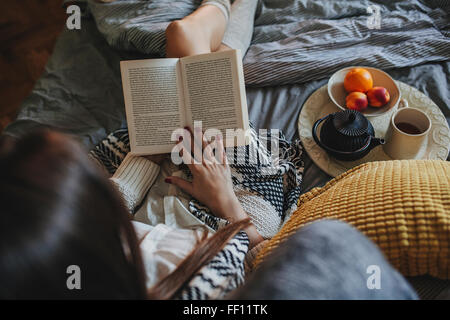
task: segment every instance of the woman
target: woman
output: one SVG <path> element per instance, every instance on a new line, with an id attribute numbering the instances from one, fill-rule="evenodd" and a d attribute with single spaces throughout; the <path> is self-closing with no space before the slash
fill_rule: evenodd
<path id="1" fill-rule="evenodd" d="M 144 244 L 137 225 L 132 222 L 122 198 L 113 185 L 85 154 L 78 144 L 60 133 L 45 131 L 28 135 L 17 141 L 6 140 L 0 141 L 0 201 L 2 205 L 0 219 L 0 299 L 75 299 L 79 298 L 96 299 L 161 299 L 176 298 L 191 299 L 221 297 L 243 283 L 243 260 L 251 242 L 258 243 L 258 237 L 252 239 L 252 233 L 256 234 L 230 187 L 231 183 L 228 165 L 211 162 L 190 166 L 195 182 L 184 187 L 208 202 L 215 213 L 236 221 L 221 229 L 209 238 L 202 237 L 194 250 L 170 273 L 160 279 L 150 290 L 146 289 L 146 267 L 142 257 L 148 248 Z M 315 223 L 302 229 L 277 251 L 275 256 L 253 274 L 248 284 L 235 293 L 234 298 L 255 299 L 317 299 L 321 298 L 342 299 L 412 299 L 417 297 L 408 284 L 385 260 L 374 244 L 354 229 L 342 223 L 329 221 Z M 377 265 L 381 271 L 381 288 L 371 291 L 366 285 L 368 265 Z M 75 265 L 80 269 L 80 290 L 71 290 L 68 282 L 70 274 L 69 267 Z M 169 252 L 160 251 L 152 257 L 163 256 Z M 223 279 L 219 286 L 211 286 L 218 279 Z"/>
<path id="2" fill-rule="evenodd" d="M 97 148 L 101 151 L 91 153 L 101 165 L 109 167 L 109 173 L 114 174 L 112 178 L 125 198 L 129 211 L 133 213 L 136 221 L 152 225 L 164 224 L 178 228 L 188 228 L 203 223 L 213 232 L 231 221 L 223 215 L 212 215 L 204 207 L 211 208 L 203 199 L 201 191 L 195 194 L 185 188 L 184 180 L 189 179 L 189 172 L 173 165 L 167 156 L 161 155 L 144 158 L 128 155 L 124 160 L 122 156 L 128 152 L 128 132 L 114 135 Z M 166 31 L 166 57 L 178 57 L 227 50 L 234 48 L 239 49 L 245 54 L 251 39 L 256 8 L 258 2 L 254 0 L 249 1 L 237 0 L 230 6 L 229 0 L 205 0 L 193 13 L 182 19 L 170 23 Z M 285 217 L 295 209 L 296 200 L 300 192 L 300 175 L 301 165 L 293 165 L 294 161 L 301 162 L 301 149 L 298 145 L 287 150 L 290 146 L 286 143 L 285 154 L 294 153 L 291 158 L 285 160 L 284 167 L 271 176 L 261 174 L 252 176 L 253 181 L 247 179 L 250 175 L 241 167 L 237 169 L 232 166 L 234 182 L 244 176 L 247 180 L 240 179 L 238 187 L 235 182 L 233 189 L 236 193 L 241 206 L 252 219 L 259 235 L 265 239 L 272 237 L 279 229 Z M 259 154 L 264 163 L 273 162 L 257 139 L 253 139 L 250 147 L 255 154 Z M 130 181 L 123 179 L 139 171 L 146 173 Z M 257 190 L 249 188 L 248 185 L 257 185 Z M 256 171 L 250 165 L 247 171 Z M 110 167 L 106 162 L 113 162 Z M 266 190 L 265 195 L 260 189 Z M 117 147 L 120 143 L 123 147 Z"/>
<path id="3" fill-rule="evenodd" d="M 2 144 L 0 160 L 0 190 L 2 206 L 0 229 L 1 282 L 0 298 L 110 298 L 169 298 L 175 295 L 179 290 L 199 268 L 214 257 L 234 235 L 242 229 L 250 235 L 255 232 L 230 188 L 231 182 L 227 164 L 210 163 L 191 167 L 194 175 L 194 181 L 190 188 L 195 195 L 201 189 L 216 214 L 223 215 L 236 222 L 222 229 L 208 240 L 200 234 L 199 245 L 178 267 L 170 276 L 165 278 L 147 295 L 144 268 L 137 237 L 124 203 L 114 187 L 86 156 L 78 144 L 63 135 L 52 132 L 42 132 L 29 135 L 18 141 L 10 141 Z M 82 273 L 82 290 L 68 290 L 66 283 L 68 276 L 65 270 L 72 265 L 78 265 Z M 242 234 L 238 241 L 232 245 L 241 250 L 248 250 L 248 237 Z M 259 240 L 249 236 L 252 246 Z"/>
<path id="4" fill-rule="evenodd" d="M 7 165 L 14 164 L 18 166 L 6 171 L 12 174 L 4 179 L 19 184 L 18 189 L 22 188 L 21 181 L 28 185 L 27 176 L 32 177 L 37 169 L 34 157 L 47 160 L 38 161 L 41 180 L 31 181 L 30 200 L 21 202 L 26 207 L 5 208 L 5 212 L 12 210 L 23 214 L 33 208 L 38 208 L 38 215 L 29 221 L 29 229 L 42 222 L 50 228 L 43 233 L 53 233 L 59 226 L 50 227 L 53 220 L 63 221 L 64 227 L 61 233 L 65 231 L 78 237 L 84 231 L 83 239 L 97 247 L 93 252 L 110 242 L 111 249 L 119 257 L 102 257 L 102 252 L 97 256 L 102 263 L 96 264 L 98 268 L 95 273 L 84 274 L 89 284 L 97 274 L 105 274 L 99 280 L 115 277 L 111 273 L 118 271 L 124 274 L 123 281 L 113 285 L 126 297 L 128 291 L 141 292 L 136 297 L 170 298 L 176 294 L 183 295 L 178 289 L 202 266 L 223 248 L 232 237 L 243 228 L 246 234 L 236 237 L 228 250 L 239 250 L 243 252 L 263 240 L 253 225 L 249 223 L 247 216 L 232 190 L 229 167 L 225 164 L 188 166 L 194 176 L 191 184 L 178 177 L 167 178 L 166 182 L 179 186 L 206 205 L 216 216 L 235 223 L 223 228 L 207 241 L 208 233 L 196 230 L 168 228 L 161 224 L 153 227 L 135 222 L 134 227 L 138 235 L 141 248 L 149 247 L 153 249 L 145 250 L 143 265 L 133 230 L 123 213 L 125 208 L 115 193 L 104 182 L 88 184 L 99 177 L 88 166 L 85 159 L 62 146 L 65 138 L 53 133 L 44 133 L 19 142 L 6 159 Z M 76 292 L 68 291 L 62 280 L 66 277 L 65 271 L 71 260 L 83 270 L 83 264 L 92 265 L 91 256 L 81 252 L 79 256 L 69 253 L 71 246 L 80 239 L 71 239 L 65 244 L 65 238 L 53 237 L 67 253 L 57 255 L 61 260 L 32 263 L 37 269 L 34 275 L 43 281 L 42 285 L 35 281 L 29 282 L 30 288 L 22 288 L 12 276 L 10 284 L 5 278 L 4 296 L 29 297 L 54 297 L 77 296 Z M 188 43 L 185 21 L 190 23 L 190 30 L 196 30 L 195 23 L 211 23 L 211 33 L 204 34 L 209 40 L 222 38 L 230 8 L 222 6 L 224 2 L 205 1 L 203 5 L 190 16 L 171 24 L 168 29 L 168 56 L 200 53 L 206 43 L 198 39 L 190 52 L 173 50 L 169 53 L 170 44 Z M 128 156 L 111 180 L 115 183 L 125 201 L 126 208 L 132 209 L 140 203 L 143 190 L 148 190 L 159 170 L 158 165 L 163 157 L 153 156 L 148 159 Z M 235 273 L 234 279 L 224 278 L 228 286 L 211 296 L 211 292 L 202 293 L 202 297 L 220 297 L 243 281 L 243 262 L 236 267 L 230 266 L 231 274 Z M 128 268 L 117 233 L 124 233 L 126 245 L 129 249 L 132 265 L 137 266 L 131 279 L 125 277 L 124 269 Z M 17 270 L 15 253 L 23 255 L 20 249 L 5 241 L 5 250 L 13 253 L 9 262 L 7 253 L 1 255 L 5 273 L 9 274 L 8 265 Z M 89 290 L 83 290 L 78 295 L 90 297 L 102 297 L 100 291 L 114 297 L 122 297 L 106 287 L 97 288 L 90 286 Z M 100 271 L 108 268 L 107 260 L 123 259 L 110 274 Z M 5 220 L 2 225 L 5 229 L 4 235 L 15 232 L 13 220 Z M 53 251 L 55 243 L 50 242 L 36 246 L 37 251 Z M 190 292 L 198 292 L 203 283 L 195 283 L 195 277 L 190 290 L 185 290 L 184 295 L 189 298 Z M 53 209 L 54 203 L 72 203 L 73 207 L 66 210 Z M 110 228 L 109 232 L 98 232 L 85 226 L 94 226 L 101 222 L 104 228 Z M 13 190 L 6 184 L 3 189 L 11 190 L 11 194 L 4 192 L 2 196 L 11 199 L 21 191 Z M 220 271 L 207 269 L 204 271 L 215 275 L 214 281 L 221 280 Z M 162 279 L 151 294 L 146 294 L 145 283 L 149 288 Z M 155 249 L 155 239 L 165 245 L 163 255 L 160 248 Z M 69 190 L 65 189 L 66 181 L 79 180 Z M 40 272 L 47 270 L 59 270 L 56 277 Z M 43 198 L 34 199 L 33 191 L 40 194 L 45 189 Z M 69 217 L 75 217 L 81 213 L 79 222 L 71 223 Z M 114 221 L 108 221 L 109 216 L 101 218 L 102 214 L 111 214 Z M 55 286 L 44 285 L 51 278 Z M 199 242 L 198 248 L 185 258 Z M 58 190 L 63 192 L 53 194 L 50 190 Z M 66 191 L 73 199 L 65 198 Z M 35 144 L 43 148 L 36 151 Z M 136 179 L 130 184 L 130 176 Z M 43 287 L 47 288 L 49 292 L 39 289 Z M 24 238 L 33 238 L 31 233 Z M 73 166 L 77 168 L 74 177 Z M 72 143 L 67 144 L 76 150 Z M 109 195 L 102 198 L 102 193 Z M 14 241 L 18 246 L 21 241 Z"/>
<path id="5" fill-rule="evenodd" d="M 179 57 L 232 49 L 240 49 L 244 56 L 251 42 L 255 15 L 257 10 L 258 0 L 234 0 L 232 6 L 229 0 L 203 0 L 198 8 L 191 14 L 182 19 L 171 22 L 166 31 L 167 42 L 166 47 L 166 57 Z M 141 47 L 134 40 L 148 36 L 137 30 L 128 29 L 130 24 L 137 23 L 145 29 L 146 10 L 151 7 L 157 8 L 156 12 L 169 8 L 172 19 L 180 13 L 178 6 L 185 8 L 193 4 L 189 1 L 178 1 L 182 3 L 167 1 L 161 5 L 154 1 L 89 0 L 89 10 L 93 15 L 101 32 L 108 34 L 106 39 L 111 40 L 110 44 L 115 45 L 119 42 L 126 42 L 125 47 L 130 49 L 139 46 L 141 52 L 150 52 L 145 48 Z M 145 12 L 139 16 L 134 13 Z M 150 39 L 154 42 L 159 39 Z M 143 41 L 148 45 L 149 41 Z M 133 12 L 130 16 L 128 11 Z"/>
<path id="6" fill-rule="evenodd" d="M 188 181 L 177 175 L 166 177 L 166 182 L 183 190 L 207 206 L 214 215 L 231 222 L 212 235 L 194 228 L 197 221 L 176 221 L 175 225 L 184 223 L 185 229 L 170 227 L 155 223 L 151 226 L 131 221 L 128 212 L 136 209 L 158 175 L 163 157 L 154 155 L 148 158 L 127 156 L 109 182 L 101 171 L 95 168 L 76 143 L 62 135 L 50 132 L 42 132 L 27 136 L 16 142 L 3 142 L 0 155 L 0 195 L 3 205 L 0 223 L 0 298 L 124 298 L 129 299 L 166 298 L 221 298 L 244 282 L 244 258 L 248 250 L 258 245 L 263 239 L 236 196 L 220 138 L 215 152 L 198 164 L 191 164 L 189 153 L 183 152 L 182 156 L 192 175 L 192 180 Z M 167 56 L 181 56 L 228 49 L 221 42 L 229 14 L 227 1 L 204 1 L 203 5 L 191 15 L 180 21 L 172 23 L 167 30 Z M 339 235 L 348 234 L 360 239 L 366 256 L 386 267 L 386 275 L 394 274 L 392 283 L 402 283 L 402 279 L 392 271 L 372 244 L 348 227 L 335 224 Z M 81 290 L 70 290 L 67 284 L 68 276 L 67 270 L 73 264 L 81 269 Z M 233 8 L 247 8 L 235 17 L 253 16 L 245 21 L 252 21 L 257 1 L 236 1 Z M 252 280 L 252 286 L 240 297 L 251 298 L 259 291 Z M 314 242 L 314 234 L 327 229 L 326 225 L 320 224 L 307 238 Z M 201 134 L 195 144 L 203 150 L 208 147 Z M 306 272 L 298 278 L 313 279 L 322 276 Z M 301 292 L 294 290 L 288 298 L 301 297 Z M 304 270 L 314 269 L 305 259 Z M 349 277 L 343 268 L 342 276 L 333 279 L 344 279 Z M 309 255 L 306 251 L 295 263 L 300 262 Z M 351 292 L 343 291 L 343 297 L 352 297 Z M 267 277 L 256 283 L 267 284 Z M 170 212 L 178 204 L 174 199 Z M 248 46 L 248 32 L 243 42 Z M 310 297 L 314 298 L 314 291 L 308 290 Z M 327 254 L 319 257 L 327 262 Z M 201 28 L 206 24 L 212 28 Z"/>

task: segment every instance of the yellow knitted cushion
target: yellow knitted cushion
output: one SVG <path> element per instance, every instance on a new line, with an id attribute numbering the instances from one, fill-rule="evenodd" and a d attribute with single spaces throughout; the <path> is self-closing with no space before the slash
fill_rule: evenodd
<path id="1" fill-rule="evenodd" d="M 262 262 L 274 248 L 305 224 L 322 219 L 338 219 L 351 224 L 371 239 L 379 246 L 393 266 L 406 276 L 413 276 L 426 274 L 445 279 L 450 279 L 450 163 L 445 161 L 409 160 L 411 161 L 370 162 L 359 166 L 332 180 L 323 187 L 314 189 L 300 197 L 299 206 L 277 235 L 270 240 L 255 259 L 255 266 Z"/>

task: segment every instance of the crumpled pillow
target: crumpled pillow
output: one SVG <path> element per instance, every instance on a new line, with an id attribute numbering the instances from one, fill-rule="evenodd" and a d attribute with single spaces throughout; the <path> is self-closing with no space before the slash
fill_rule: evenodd
<path id="1" fill-rule="evenodd" d="M 393 266 L 406 276 L 415 276 L 427 274 L 443 279 L 450 279 L 450 163 L 445 161 L 425 160 L 405 160 L 401 161 L 372 162 L 361 165 L 332 180 L 323 187 L 314 189 L 299 198 L 299 206 L 277 235 L 268 242 L 255 259 L 255 266 L 259 265 L 273 249 L 304 225 L 320 219 L 338 219 L 351 224 L 377 244 Z"/>

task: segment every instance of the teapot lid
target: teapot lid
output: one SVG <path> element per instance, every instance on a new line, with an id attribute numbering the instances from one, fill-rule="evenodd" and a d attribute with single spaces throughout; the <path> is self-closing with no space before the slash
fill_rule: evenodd
<path id="1" fill-rule="evenodd" d="M 346 110 L 341 112 L 337 112 L 333 114 L 333 124 L 336 130 L 342 134 L 348 136 L 352 136 L 354 137 L 363 135 L 367 133 L 369 124 L 368 119 L 364 115 L 359 112 L 355 110 Z"/>

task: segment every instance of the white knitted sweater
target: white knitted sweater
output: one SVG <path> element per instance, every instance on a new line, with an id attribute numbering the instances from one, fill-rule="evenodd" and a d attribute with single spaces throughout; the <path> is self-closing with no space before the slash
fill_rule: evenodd
<path id="1" fill-rule="evenodd" d="M 157 178 L 160 171 L 160 167 L 151 161 L 143 157 L 135 156 L 128 154 L 114 174 L 111 179 L 119 190 L 130 212 L 133 212 L 141 204 L 150 188 L 154 183 Z M 235 191 L 237 197 L 242 206 L 251 219 L 256 228 L 263 238 L 268 239 L 274 236 L 278 231 L 282 222 L 281 218 L 274 207 L 266 200 L 257 194 L 236 186 Z M 187 208 L 185 212 L 190 212 Z"/>

